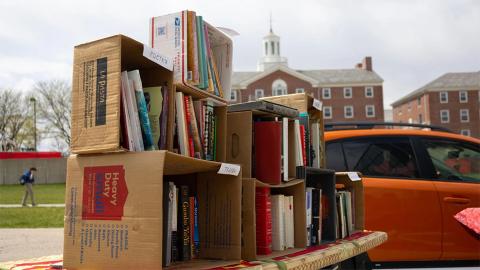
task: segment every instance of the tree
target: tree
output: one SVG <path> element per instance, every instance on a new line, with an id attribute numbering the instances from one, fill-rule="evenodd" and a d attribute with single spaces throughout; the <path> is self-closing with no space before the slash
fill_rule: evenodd
<path id="1" fill-rule="evenodd" d="M 23 148 L 29 148 L 23 144 L 30 138 L 28 138 L 31 134 L 32 130 L 25 128 L 25 123 L 29 120 L 27 104 L 21 92 L 16 92 L 12 89 L 0 89 L 0 151 L 17 151 Z"/>
<path id="2" fill-rule="evenodd" d="M 37 105 L 39 117 L 42 122 L 42 132 L 46 138 L 51 138 L 55 140 L 58 148 L 63 148 L 59 146 L 62 144 L 68 148 L 70 144 L 71 118 L 71 87 L 68 82 L 61 80 L 50 80 L 48 81 L 40 81 L 35 84 L 33 88 L 33 93 L 37 101 Z"/>

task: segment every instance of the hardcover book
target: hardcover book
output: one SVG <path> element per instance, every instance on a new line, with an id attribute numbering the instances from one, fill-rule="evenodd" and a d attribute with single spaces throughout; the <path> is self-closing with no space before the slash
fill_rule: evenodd
<path id="1" fill-rule="evenodd" d="M 259 179 L 260 181 L 271 184 L 280 184 L 282 180 L 281 176 L 282 164 L 282 123 L 275 121 L 260 121 L 254 123 L 254 132 L 255 178 Z"/>

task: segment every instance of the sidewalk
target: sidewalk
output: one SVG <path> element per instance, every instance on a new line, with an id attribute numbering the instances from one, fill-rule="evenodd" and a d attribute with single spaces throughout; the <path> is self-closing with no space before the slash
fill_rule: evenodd
<path id="1" fill-rule="evenodd" d="M 20 204 L 0 204 L 0 208 L 19 208 L 24 207 Z M 65 207 L 65 204 L 38 204 L 34 207 Z M 28 203 L 26 207 L 33 207 L 29 204 Z"/>

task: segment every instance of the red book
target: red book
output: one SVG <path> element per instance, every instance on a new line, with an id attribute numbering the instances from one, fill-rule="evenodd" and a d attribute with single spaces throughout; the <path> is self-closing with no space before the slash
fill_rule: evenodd
<path id="1" fill-rule="evenodd" d="M 256 190 L 255 202 L 256 224 L 256 237 L 257 255 L 267 255 L 271 253 L 272 241 L 272 224 L 271 209 L 270 188 L 266 187 L 257 187 Z"/>
<path id="2" fill-rule="evenodd" d="M 261 122 L 255 122 L 254 127 L 255 169 L 255 178 L 256 178 L 263 182 L 271 184 L 281 184 L 282 150 L 282 123 L 275 121 L 263 121 Z"/>
<path id="3" fill-rule="evenodd" d="M 306 167 L 307 162 L 306 155 L 305 135 L 305 126 L 301 125 L 300 126 L 300 131 L 301 139 L 302 151 L 303 163 Z"/>
<path id="4" fill-rule="evenodd" d="M 184 102 L 185 114 L 187 131 L 189 152 L 190 152 L 190 157 L 194 157 L 194 149 L 192 133 L 192 126 L 191 119 L 189 101 L 190 103 L 188 96 L 184 96 Z"/>

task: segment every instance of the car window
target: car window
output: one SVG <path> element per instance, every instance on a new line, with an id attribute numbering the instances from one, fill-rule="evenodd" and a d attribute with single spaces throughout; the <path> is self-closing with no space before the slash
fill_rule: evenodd
<path id="1" fill-rule="evenodd" d="M 336 171 L 347 171 L 345 164 L 342 147 L 340 142 L 332 142 L 326 144 L 326 159 L 327 167 L 328 169 L 332 169 Z"/>
<path id="2" fill-rule="evenodd" d="M 438 179 L 447 180 L 470 181 L 480 182 L 480 152 L 479 148 L 469 144 L 456 141 L 433 139 L 424 139 L 424 144 L 436 170 L 436 175 Z"/>
<path id="3" fill-rule="evenodd" d="M 364 138 L 346 141 L 343 142 L 343 148 L 349 171 L 359 171 L 366 176 L 383 177 L 417 178 L 418 172 L 412 148 L 410 142 L 407 138 L 384 138 L 373 137 L 369 138 Z"/>

